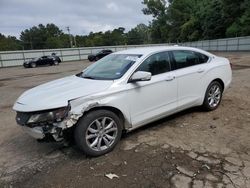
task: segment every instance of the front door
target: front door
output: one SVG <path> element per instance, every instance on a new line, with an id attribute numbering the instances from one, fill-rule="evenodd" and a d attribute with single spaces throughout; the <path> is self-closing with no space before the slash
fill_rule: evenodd
<path id="1" fill-rule="evenodd" d="M 136 71 L 146 71 L 152 73 L 152 77 L 150 81 L 141 81 L 134 83 L 128 83 L 131 89 L 127 91 L 129 96 L 130 112 L 131 120 L 133 128 L 137 127 L 144 124 L 146 122 L 152 121 L 171 113 L 176 110 L 177 104 L 177 83 L 175 77 L 174 72 L 171 73 L 170 60 L 168 52 L 160 52 L 149 57 L 138 67 Z"/>

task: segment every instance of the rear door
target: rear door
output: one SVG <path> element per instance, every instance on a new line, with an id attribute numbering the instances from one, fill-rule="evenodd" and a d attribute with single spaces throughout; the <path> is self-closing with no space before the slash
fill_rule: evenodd
<path id="1" fill-rule="evenodd" d="M 200 102 L 202 96 L 203 98 L 203 94 L 204 76 L 207 71 L 207 67 L 206 63 L 208 62 L 209 58 L 205 55 L 197 52 L 185 50 L 173 50 L 175 51 L 171 51 L 172 66 L 173 66 L 175 70 L 178 88 L 178 108 L 183 109 L 188 107 L 198 105 Z"/>

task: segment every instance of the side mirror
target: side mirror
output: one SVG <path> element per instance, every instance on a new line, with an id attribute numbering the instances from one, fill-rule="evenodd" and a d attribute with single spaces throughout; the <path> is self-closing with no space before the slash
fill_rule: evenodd
<path id="1" fill-rule="evenodd" d="M 142 71 L 138 71 L 134 73 L 131 77 L 129 81 L 130 82 L 144 81 L 148 81 L 152 79 L 151 78 L 152 74 L 150 72 Z"/>

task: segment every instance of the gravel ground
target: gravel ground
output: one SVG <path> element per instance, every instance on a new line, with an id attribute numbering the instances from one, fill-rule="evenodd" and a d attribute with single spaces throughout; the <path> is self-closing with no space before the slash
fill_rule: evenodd
<path id="1" fill-rule="evenodd" d="M 233 53 L 217 53 L 229 58 L 233 64 L 233 81 L 231 87 L 224 95 L 221 105 L 215 112 L 203 112 L 198 108 L 193 108 L 150 124 L 125 135 L 112 153 L 96 158 L 88 158 L 72 145 L 68 147 L 53 143 L 39 143 L 25 134 L 15 122 L 15 113 L 11 109 L 13 104 L 19 95 L 24 91 L 45 82 L 80 72 L 85 67 L 89 64 L 87 61 L 63 63 L 59 66 L 43 67 L 32 69 L 25 69 L 21 67 L 7 68 L 0 69 L 0 187 L 173 187 L 180 188 L 191 187 L 195 188 L 206 187 L 246 188 L 250 186 L 250 83 L 250 53 Z M 107 178 L 109 174 L 117 176 L 112 179 Z"/>

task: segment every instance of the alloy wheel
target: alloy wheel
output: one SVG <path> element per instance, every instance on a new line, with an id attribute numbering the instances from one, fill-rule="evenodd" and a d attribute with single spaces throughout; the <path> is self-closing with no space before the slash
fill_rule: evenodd
<path id="1" fill-rule="evenodd" d="M 208 93 L 208 102 L 209 106 L 213 108 L 217 106 L 220 102 L 221 96 L 221 90 L 219 86 L 215 84 L 216 85 L 213 85 L 210 89 Z"/>
<path id="2" fill-rule="evenodd" d="M 105 150 L 109 148 L 113 145 L 118 134 L 118 130 L 117 125 L 113 119 L 109 117 L 102 117 L 93 121 L 88 127 L 86 131 L 86 135 L 85 136 L 86 142 L 89 148 L 96 151 L 101 151 Z"/>

